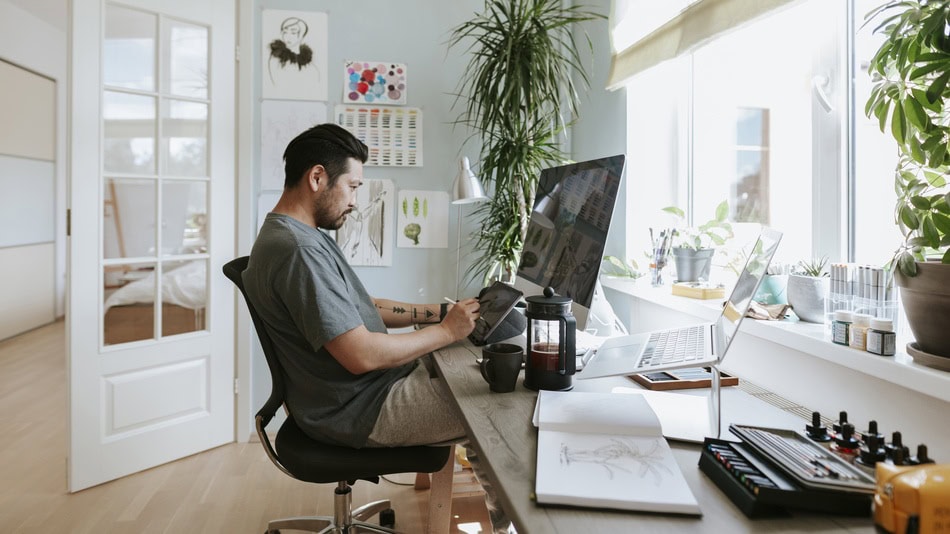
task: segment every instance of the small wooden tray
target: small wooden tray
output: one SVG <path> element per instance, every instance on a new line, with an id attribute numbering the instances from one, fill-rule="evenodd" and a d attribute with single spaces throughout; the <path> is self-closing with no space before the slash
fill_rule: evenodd
<path id="1" fill-rule="evenodd" d="M 629 375 L 633 380 L 650 390 L 669 390 L 703 388 L 711 387 L 711 372 L 709 366 L 699 368 L 689 368 L 667 371 L 660 371 L 649 373 Z M 740 379 L 720 371 L 721 381 L 721 386 L 733 386 L 738 385 Z"/>
<path id="2" fill-rule="evenodd" d="M 706 299 L 723 298 L 725 295 L 725 288 L 721 285 L 712 285 L 707 282 L 677 282 L 672 285 L 671 293 L 675 295 L 699 299 Z"/>

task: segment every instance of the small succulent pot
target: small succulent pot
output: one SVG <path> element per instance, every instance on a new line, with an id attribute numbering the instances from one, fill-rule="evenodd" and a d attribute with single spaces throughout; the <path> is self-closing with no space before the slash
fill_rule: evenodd
<path id="1" fill-rule="evenodd" d="M 819 323 L 825 323 L 825 300 L 828 296 L 829 286 L 829 278 L 792 274 L 788 276 L 787 291 L 787 301 L 799 319 L 806 322 Z"/>

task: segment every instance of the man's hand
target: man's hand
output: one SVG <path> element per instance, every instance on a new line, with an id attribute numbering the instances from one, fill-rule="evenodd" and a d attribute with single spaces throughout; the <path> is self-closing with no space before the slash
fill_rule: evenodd
<path id="1" fill-rule="evenodd" d="M 461 300 L 450 306 L 444 318 L 440 324 L 452 337 L 453 342 L 464 338 L 470 334 L 474 329 L 475 323 L 479 316 L 479 301 L 475 298 L 470 298 Z"/>

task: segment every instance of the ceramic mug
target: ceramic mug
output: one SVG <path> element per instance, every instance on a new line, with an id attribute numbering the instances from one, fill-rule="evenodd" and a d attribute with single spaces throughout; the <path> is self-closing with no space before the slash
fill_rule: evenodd
<path id="1" fill-rule="evenodd" d="M 518 376 L 521 370 L 524 358 L 524 349 L 520 346 L 508 343 L 494 343 L 483 347 L 480 368 L 482 376 L 489 385 L 491 391 L 504 393 L 514 391 Z"/>

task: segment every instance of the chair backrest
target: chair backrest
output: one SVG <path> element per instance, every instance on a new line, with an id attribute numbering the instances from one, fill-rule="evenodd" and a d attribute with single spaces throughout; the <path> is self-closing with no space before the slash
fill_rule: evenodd
<path id="1" fill-rule="evenodd" d="M 262 320 L 247 296 L 242 276 L 248 265 L 249 256 L 242 256 L 228 262 L 222 268 L 225 276 L 235 284 L 243 296 L 260 342 L 272 379 L 272 387 L 270 396 L 262 408 L 258 410 L 255 419 L 256 430 L 261 441 L 264 445 L 270 459 L 285 473 L 296 478 L 281 462 L 265 431 L 266 426 L 273 418 L 284 402 L 285 389 L 283 372 L 276 355 L 275 348 Z"/>

